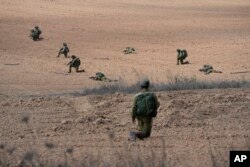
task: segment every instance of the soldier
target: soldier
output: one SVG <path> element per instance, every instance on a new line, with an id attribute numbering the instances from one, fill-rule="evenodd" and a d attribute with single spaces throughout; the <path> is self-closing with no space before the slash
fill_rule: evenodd
<path id="1" fill-rule="evenodd" d="M 132 47 L 127 47 L 125 48 L 127 49 L 123 50 L 124 54 L 128 54 L 135 53 L 135 49 Z"/>
<path id="2" fill-rule="evenodd" d="M 78 58 L 74 55 L 71 56 L 72 60 L 68 63 L 69 67 L 69 72 L 67 73 L 71 73 L 71 69 L 73 66 L 76 70 L 76 72 L 84 72 L 84 70 L 79 70 L 79 67 L 81 63 L 80 59 Z"/>
<path id="3" fill-rule="evenodd" d="M 181 64 L 189 64 L 189 62 L 187 61 L 185 62 L 183 61 L 188 55 L 186 50 L 183 50 L 177 49 L 177 54 L 178 52 L 177 57 L 177 65 L 179 65 L 179 60 Z"/>
<path id="4" fill-rule="evenodd" d="M 35 30 L 37 33 L 39 37 L 42 33 L 42 32 L 38 26 L 35 26 Z"/>
<path id="5" fill-rule="evenodd" d="M 143 80 L 140 85 L 141 89 L 140 93 L 136 94 L 134 98 L 133 106 L 131 114 L 132 116 L 132 120 L 133 124 L 137 118 L 139 131 L 133 132 L 135 131 L 130 131 L 130 135 L 129 140 L 136 140 L 136 138 L 140 139 L 144 139 L 145 138 L 150 137 L 152 126 L 153 121 L 153 117 L 156 117 L 157 113 L 157 110 L 159 106 L 160 105 L 156 96 L 153 92 L 149 92 L 148 87 L 149 89 L 150 84 L 149 80 Z"/>
<path id="6" fill-rule="evenodd" d="M 34 40 L 32 41 L 37 41 L 39 38 L 39 36 L 37 32 L 33 29 L 31 31 L 30 37 Z"/>
<path id="7" fill-rule="evenodd" d="M 64 54 L 65 58 L 67 58 L 67 54 L 69 53 L 69 49 L 66 43 L 63 43 L 63 47 L 59 50 L 57 58 L 58 56 L 59 58 L 60 54 Z"/>
<path id="8" fill-rule="evenodd" d="M 213 66 L 208 64 L 203 65 L 203 68 L 198 70 L 205 73 L 205 74 L 216 73 L 222 73 L 222 71 L 216 70 L 214 70 Z"/>

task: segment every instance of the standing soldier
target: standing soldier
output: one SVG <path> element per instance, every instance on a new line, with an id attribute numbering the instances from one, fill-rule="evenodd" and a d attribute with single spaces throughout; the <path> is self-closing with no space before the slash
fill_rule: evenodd
<path id="1" fill-rule="evenodd" d="M 134 98 L 133 106 L 131 116 L 132 114 L 132 120 L 133 124 L 137 118 L 139 131 L 130 131 L 130 135 L 129 140 L 136 140 L 136 138 L 143 139 L 149 137 L 150 137 L 153 122 L 153 118 L 157 116 L 157 110 L 159 106 L 160 105 L 156 96 L 153 92 L 149 92 L 148 87 L 149 89 L 150 84 L 149 80 L 143 80 L 140 85 L 141 89 L 140 93 L 136 94 Z"/>
<path id="2" fill-rule="evenodd" d="M 179 65 L 179 60 L 181 64 L 189 64 L 189 62 L 187 61 L 185 62 L 183 61 L 188 55 L 186 50 L 183 50 L 177 49 L 177 54 L 178 52 L 177 57 L 177 65 Z"/>
<path id="3" fill-rule="evenodd" d="M 72 60 L 68 63 L 69 67 L 69 72 L 67 73 L 71 73 L 71 69 L 73 66 L 76 70 L 76 72 L 84 72 L 84 70 L 79 70 L 79 67 L 81 63 L 80 59 L 78 58 L 74 55 L 71 56 Z"/>
<path id="4" fill-rule="evenodd" d="M 69 53 L 69 49 L 66 43 L 63 43 L 63 47 L 59 50 L 57 58 L 58 56 L 59 58 L 60 54 L 64 54 L 65 58 L 67 58 L 67 54 Z"/>

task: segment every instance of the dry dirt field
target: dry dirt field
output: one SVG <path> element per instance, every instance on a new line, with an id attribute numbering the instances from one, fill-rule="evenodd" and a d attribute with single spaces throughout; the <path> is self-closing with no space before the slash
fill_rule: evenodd
<path id="1" fill-rule="evenodd" d="M 102 161 L 113 162 L 119 151 L 131 155 L 142 155 L 142 159 L 146 162 L 153 160 L 159 162 L 164 154 L 168 166 L 228 166 L 229 150 L 250 150 L 250 120 L 250 89 L 207 90 L 164 92 L 156 92 L 161 104 L 158 117 L 154 121 L 153 133 L 151 138 L 144 141 L 128 142 L 127 137 L 128 131 L 136 127 L 131 123 L 129 112 L 131 108 L 133 95 L 119 93 L 103 96 L 74 96 L 68 92 L 79 91 L 85 88 L 100 86 L 104 84 L 88 79 L 99 71 L 105 73 L 109 78 L 116 79 L 128 85 L 135 83 L 141 76 L 147 76 L 153 83 L 166 82 L 170 76 L 194 77 L 198 80 L 212 81 L 223 80 L 243 80 L 250 81 L 250 19 L 250 0 L 186 0 L 180 1 L 170 0 L 17 0 L 0 0 L 0 130 L 0 156 L 5 156 L 2 146 L 9 150 L 16 149 L 11 155 L 6 155 L 5 159 L 11 162 L 12 167 L 16 165 L 27 150 L 33 149 L 38 152 L 40 159 L 51 162 L 66 160 L 63 151 L 67 148 L 74 148 L 73 155 L 67 158 L 71 163 L 76 164 L 92 155 Z M 63 42 L 67 43 L 70 49 L 70 55 L 74 54 L 81 59 L 85 73 L 67 73 L 68 69 L 67 63 L 71 60 L 63 57 L 57 58 L 57 53 Z M 180 66 L 176 65 L 176 48 L 186 48 L 189 54 L 188 60 L 192 64 Z M 43 31 L 43 40 L 35 42 L 28 37 L 30 31 L 37 24 Z M 205 75 L 198 70 L 205 64 L 210 64 L 224 73 Z M 124 55 L 122 52 L 128 45 L 137 49 L 135 54 Z M 50 149 L 44 146 L 45 142 L 54 144 L 54 148 Z"/>

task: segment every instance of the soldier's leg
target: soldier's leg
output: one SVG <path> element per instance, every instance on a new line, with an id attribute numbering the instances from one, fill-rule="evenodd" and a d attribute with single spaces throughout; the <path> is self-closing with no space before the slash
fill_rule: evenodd
<path id="1" fill-rule="evenodd" d="M 67 73 L 71 73 L 71 70 L 72 66 L 70 64 L 69 68 L 69 72 Z"/>
<path id="2" fill-rule="evenodd" d="M 184 64 L 183 61 L 183 59 L 180 59 L 180 63 L 183 64 Z"/>
<path id="3" fill-rule="evenodd" d="M 190 62 L 186 61 L 181 64 L 190 64 L 188 63 Z"/>
<path id="4" fill-rule="evenodd" d="M 67 52 L 64 52 L 64 53 L 65 58 L 69 57 L 67 56 Z"/>
<path id="5" fill-rule="evenodd" d="M 139 122 L 138 120 L 139 132 L 137 133 L 137 137 L 140 139 L 146 138 L 150 136 L 151 135 L 152 123 L 152 118 L 142 118 L 142 120 L 141 118 Z"/>
<path id="6" fill-rule="evenodd" d="M 76 72 L 79 72 L 79 66 L 75 66 Z"/>

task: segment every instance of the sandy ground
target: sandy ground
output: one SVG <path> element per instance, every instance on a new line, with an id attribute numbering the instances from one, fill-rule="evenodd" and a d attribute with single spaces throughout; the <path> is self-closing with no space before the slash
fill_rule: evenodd
<path id="1" fill-rule="evenodd" d="M 78 163 L 81 161 L 85 161 L 91 156 L 101 156 L 97 159 L 111 162 L 112 157 L 119 161 L 119 157 L 116 152 L 117 151 L 126 155 L 125 160 L 129 154 L 140 155 L 143 160 L 151 160 L 153 151 L 156 162 L 160 161 L 165 151 L 166 155 L 165 160 L 169 166 L 229 166 L 229 150 L 250 150 L 250 129 L 249 115 L 250 107 L 250 90 L 238 89 L 227 90 L 186 91 L 172 92 L 161 92 L 156 94 L 161 104 L 158 113 L 157 118 L 154 119 L 154 124 L 151 138 L 142 141 L 128 142 L 128 131 L 136 129 L 136 125 L 132 125 L 130 114 L 132 95 L 121 94 L 117 93 L 112 95 L 100 96 L 77 97 L 71 96 L 58 96 L 18 97 L 14 98 L 5 96 L 0 96 L 0 100 L 2 100 L 0 114 L 1 112 L 0 123 L 1 129 L 0 138 L 7 150 L 14 147 L 15 151 L 8 159 L 16 158 L 20 162 L 21 155 L 32 149 L 37 151 L 40 160 L 48 159 L 52 162 L 58 162 L 63 161 L 64 157 L 63 153 L 68 148 L 74 148 L 74 155 L 69 159 L 71 163 Z M 52 143 L 55 147 L 51 149 L 46 148 L 45 143 Z M 26 116 L 28 118 L 25 123 Z"/>
<path id="2" fill-rule="evenodd" d="M 250 4 L 248 0 L 241 0 L 236 2 L 232 0 L 220 1 L 207 0 L 203 1 L 188 0 L 184 2 L 158 0 L 154 1 L 146 0 L 105 0 L 87 0 L 83 1 L 77 0 L 68 1 L 64 0 L 25 0 L 21 1 L 7 0 L 0 0 L 0 27 L 1 31 L 0 48 L 0 91 L 6 94 L 33 94 L 68 91 L 98 84 L 87 78 L 99 71 L 104 72 L 108 77 L 121 80 L 129 84 L 136 82 L 141 75 L 147 75 L 153 82 L 167 81 L 169 75 L 180 75 L 188 77 L 194 76 L 198 79 L 212 80 L 223 79 L 249 79 L 250 73 L 232 75 L 231 72 L 250 71 L 249 59 L 250 37 Z M 56 58 L 57 53 L 63 42 L 67 42 L 70 49 L 70 54 L 74 54 L 80 57 L 82 61 L 82 66 L 87 73 L 67 75 L 68 68 L 66 65 L 70 59 Z M 186 48 L 189 54 L 188 60 L 192 64 L 185 66 L 176 66 L 176 48 Z M 35 25 L 39 25 L 43 32 L 42 36 L 44 40 L 34 43 L 28 36 L 30 31 Z M 205 76 L 197 70 L 207 63 L 212 64 L 214 68 L 223 71 L 223 74 L 216 74 Z M 130 55 L 124 55 L 121 50 L 130 45 L 136 49 L 136 54 Z"/>
<path id="3" fill-rule="evenodd" d="M 117 79 L 123 83 L 130 84 L 134 83 L 143 76 L 148 76 L 153 83 L 166 82 L 172 76 L 195 77 L 199 80 L 250 80 L 250 66 L 248 62 L 250 54 L 250 0 L 206 0 L 202 1 L 194 0 L 177 1 L 173 0 L 30 0 L 0 0 L 0 100 L 1 124 L 0 142 L 17 148 L 15 154 L 17 162 L 21 154 L 32 147 L 39 151 L 40 156 L 44 158 L 51 154 L 52 159 L 63 160 L 62 150 L 69 147 L 74 147 L 74 157 L 78 163 L 86 152 L 93 154 L 102 153 L 104 159 L 109 160 L 112 153 L 112 145 L 107 137 L 110 132 L 115 133 L 114 142 L 117 148 L 123 149 L 125 145 L 136 153 L 145 150 L 149 152 L 152 148 L 160 157 L 164 140 L 168 162 L 173 166 L 215 166 L 214 161 L 220 166 L 228 166 L 228 151 L 232 149 L 249 149 L 249 126 L 250 93 L 248 89 L 170 92 L 161 92 L 157 94 L 162 104 L 157 118 L 155 122 L 152 138 L 142 142 L 130 143 L 126 142 L 128 130 L 135 127 L 130 121 L 129 112 L 131 105 L 132 95 L 120 94 L 104 96 L 93 96 L 77 97 L 68 95 L 52 96 L 52 94 L 61 94 L 73 91 L 79 91 L 87 87 L 93 87 L 103 84 L 87 78 L 100 71 L 105 73 L 110 79 Z M 86 69 L 85 73 L 67 73 L 68 69 L 67 64 L 70 60 L 63 57 L 57 58 L 57 53 L 65 41 L 70 48 L 70 55 L 74 54 L 80 58 L 82 62 L 81 68 Z M 182 48 L 187 50 L 189 54 L 188 61 L 192 64 L 180 66 L 176 65 L 176 48 Z M 30 29 L 37 25 L 43 30 L 43 40 L 35 42 L 28 37 Z M 206 62 L 224 73 L 205 75 L 198 71 Z M 125 55 L 121 52 L 128 46 L 136 48 L 136 54 Z M 44 142 L 54 142 L 56 146 L 52 153 L 44 147 Z M 25 114 L 30 118 L 30 122 L 26 124 L 20 121 Z M 239 74 L 230 74 L 234 72 L 246 72 Z M 149 156 L 144 152 L 145 157 Z"/>

